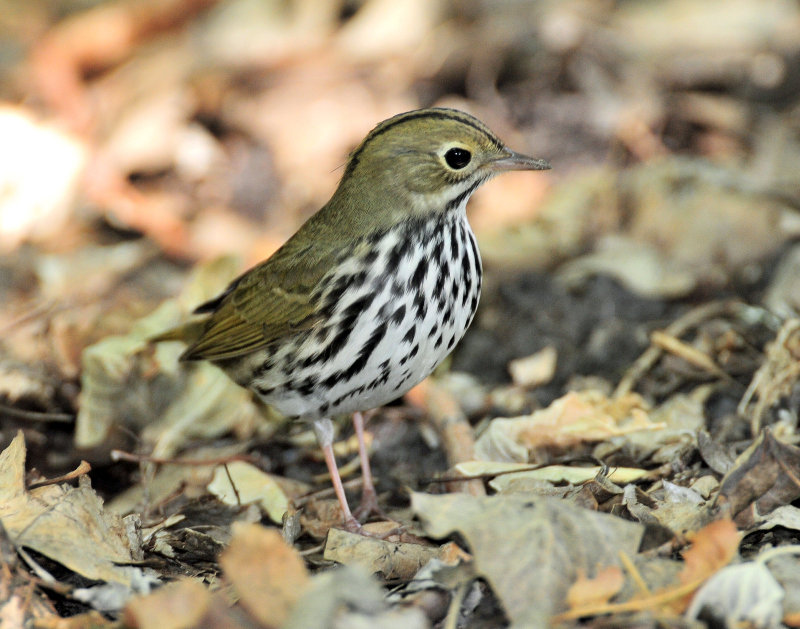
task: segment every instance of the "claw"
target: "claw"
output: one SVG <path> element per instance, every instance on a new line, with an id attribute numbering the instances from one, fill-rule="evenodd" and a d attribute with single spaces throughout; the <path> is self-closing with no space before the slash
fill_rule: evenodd
<path id="1" fill-rule="evenodd" d="M 363 488 L 361 501 L 359 505 L 353 512 L 354 517 L 359 521 L 365 521 L 370 515 L 375 514 L 380 518 L 386 520 L 392 520 L 378 505 L 377 494 L 373 485 Z"/>

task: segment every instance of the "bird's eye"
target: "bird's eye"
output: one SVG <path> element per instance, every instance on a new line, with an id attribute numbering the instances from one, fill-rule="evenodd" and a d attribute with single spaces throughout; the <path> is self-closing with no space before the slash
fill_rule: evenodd
<path id="1" fill-rule="evenodd" d="M 444 155 L 447 165 L 454 169 L 461 169 L 465 167 L 469 164 L 471 158 L 471 154 L 468 150 L 461 148 L 451 148 Z"/>

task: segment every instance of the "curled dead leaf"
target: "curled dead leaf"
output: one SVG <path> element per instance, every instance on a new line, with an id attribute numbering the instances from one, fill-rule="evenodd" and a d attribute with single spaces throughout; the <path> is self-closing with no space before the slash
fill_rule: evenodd
<path id="1" fill-rule="evenodd" d="M 259 525 L 235 523 L 233 527 L 233 535 L 230 545 L 220 556 L 219 561 L 226 577 L 231 583 L 244 608 L 265 627 L 280 627 L 286 622 L 292 609 L 308 585 L 309 577 L 304 561 L 294 549 L 288 546 L 277 529 L 269 529 Z"/>

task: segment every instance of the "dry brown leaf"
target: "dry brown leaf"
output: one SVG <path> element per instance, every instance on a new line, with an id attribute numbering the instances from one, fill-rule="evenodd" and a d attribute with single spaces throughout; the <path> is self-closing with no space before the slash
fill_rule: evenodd
<path id="1" fill-rule="evenodd" d="M 763 259 L 795 234 L 790 222 L 781 220 L 789 205 L 742 176 L 741 171 L 712 165 L 701 159 L 667 158 L 660 160 L 650 160 L 624 171 L 598 170 L 553 187 L 539 209 L 537 220 L 529 225 L 516 225 L 482 240 L 481 247 L 487 263 L 506 267 L 542 269 L 586 251 L 586 244 L 595 242 L 605 234 L 620 232 L 620 225 L 625 224 L 624 231 L 611 247 L 620 252 L 610 265 L 600 256 L 589 254 L 588 258 L 600 258 L 591 270 L 615 273 L 632 286 L 663 294 L 676 294 L 692 285 L 720 282 L 733 269 Z M 637 264 L 623 264 L 624 249 L 646 267 L 643 274 L 637 273 Z M 579 258 L 578 267 L 585 264 Z"/>
<path id="2" fill-rule="evenodd" d="M 92 99 L 83 81 L 84 72 L 118 63 L 131 53 L 133 48 L 143 40 L 187 20 L 212 4 L 214 0 L 192 0 L 188 2 L 181 0 L 149 0 L 133 5 L 123 2 L 113 2 L 96 6 L 90 10 L 77 13 L 59 23 L 41 38 L 31 55 L 31 74 L 40 96 L 74 128 L 87 132 L 94 122 L 93 114 L 97 113 Z"/>
<path id="3" fill-rule="evenodd" d="M 289 498 L 281 485 L 273 476 L 262 471 L 253 465 L 242 461 L 235 461 L 224 466 L 220 466 L 215 469 L 213 478 L 208 487 L 209 491 L 227 504 L 232 505 L 256 503 L 270 518 L 273 522 L 280 524 L 289 506 Z"/>
<path id="4" fill-rule="evenodd" d="M 477 441 L 475 451 L 477 459 L 491 461 L 527 462 L 531 451 L 539 448 L 550 447 L 564 448 L 589 441 L 598 441 L 612 437 L 645 430 L 659 430 L 664 426 L 651 422 L 645 409 L 644 401 L 636 394 L 630 394 L 613 400 L 595 389 L 578 392 L 570 392 L 553 402 L 548 408 L 537 411 L 528 416 L 494 419 L 486 430 Z"/>
<path id="5" fill-rule="evenodd" d="M 81 477 L 78 488 L 67 485 L 46 485 L 27 491 L 25 485 L 25 467 L 26 448 L 21 430 L 8 447 L 0 455 L 0 521 L 15 546 L 33 549 L 86 577 L 132 587 L 134 583 L 144 581 L 140 569 L 125 565 L 133 561 L 134 557 L 125 525 L 120 517 L 103 509 L 103 503 L 91 487 L 87 477 Z"/>
<path id="6" fill-rule="evenodd" d="M 354 17 L 338 34 L 337 47 L 349 61 L 373 61 L 377 58 L 384 57 L 412 55 L 421 47 L 431 31 L 439 21 L 443 6 L 441 0 L 412 0 L 399 3 L 392 0 L 368 0 Z"/>
<path id="7" fill-rule="evenodd" d="M 560 614 L 552 620 L 558 622 L 601 614 L 660 610 L 665 608 L 674 613 L 680 613 L 685 610 L 691 599 L 691 595 L 710 577 L 728 564 L 736 554 L 740 537 L 733 522 L 729 520 L 719 520 L 708 525 L 695 534 L 692 546 L 684 555 L 686 562 L 683 569 L 678 575 L 680 583 L 657 591 L 636 596 L 630 600 L 620 603 L 591 603 L 573 608 L 568 612 Z"/>
<path id="8" fill-rule="evenodd" d="M 630 234 L 637 241 L 652 242 L 672 260 L 692 272 L 699 281 L 712 281 L 726 276 L 730 269 L 761 259 L 776 249 L 776 244 L 790 237 L 788 226 L 781 222 L 780 217 L 786 206 L 743 175 L 742 171 L 713 165 L 703 160 L 672 157 L 647 163 L 623 173 L 618 182 L 618 192 L 634 210 L 630 218 Z"/>
<path id="9" fill-rule="evenodd" d="M 48 596 L 42 591 L 32 590 L 30 577 L 21 565 L 11 566 L 4 561 L 0 571 L 0 627 L 12 629 L 32 627 L 36 629 L 61 629 L 61 625 L 66 619 L 61 618 Z M 76 619 L 75 625 L 65 624 L 63 629 L 91 629 L 95 627 L 106 627 L 110 624 L 98 613 L 93 611 L 84 615 L 83 623 Z M 85 617 L 91 618 L 95 624 L 89 624 Z M 8 556 L 3 552 L 3 558 Z"/>
<path id="10" fill-rule="evenodd" d="M 77 297 L 92 298 L 108 293 L 114 285 L 120 281 L 120 277 L 133 272 L 160 253 L 152 243 L 145 241 L 131 241 L 112 245 L 96 246 L 84 246 L 79 250 L 61 254 L 41 254 L 36 261 L 36 272 L 42 294 L 48 298 L 56 300 L 69 300 Z"/>
<path id="11" fill-rule="evenodd" d="M 582 467 L 562 465 L 550 465 L 530 470 L 531 464 L 511 463 L 502 463 L 487 461 L 471 461 L 457 465 L 454 469 L 465 477 L 486 477 L 496 475 L 490 482 L 493 489 L 500 492 L 513 482 L 528 479 L 540 481 L 548 481 L 555 484 L 565 482 L 576 485 L 589 481 L 606 472 L 603 468 L 598 466 L 588 467 Z M 612 483 L 625 484 L 638 481 L 648 476 L 648 471 L 636 468 L 615 467 L 607 471 L 607 477 Z"/>
<path id="12" fill-rule="evenodd" d="M 429 561 L 434 558 L 444 561 L 449 558 L 451 561 L 454 555 L 451 543 L 440 546 L 425 545 L 417 543 L 409 543 L 395 542 L 369 537 L 333 528 L 328 533 L 324 554 L 324 559 L 348 565 L 354 564 L 367 568 L 370 573 L 378 573 L 386 580 L 395 580 L 408 581 Z M 462 557 L 469 556 L 462 551 Z"/>
<path id="13" fill-rule="evenodd" d="M 348 152 L 359 143 L 375 123 L 396 113 L 414 108 L 418 103 L 395 87 L 378 92 L 367 89 L 357 76 L 336 57 L 324 49 L 321 54 L 308 56 L 300 63 L 293 64 L 285 72 L 272 75 L 273 89 L 263 91 L 252 98 L 234 100 L 226 110 L 226 117 L 235 125 L 270 147 L 276 170 L 284 185 L 280 214 L 288 221 L 279 227 L 287 238 L 296 228 L 299 208 L 318 208 L 328 199 L 341 176 L 341 167 L 345 164 Z M 308 99 L 310 89 L 318 95 L 315 99 Z M 312 163 L 314 177 L 309 176 Z"/>
<path id="14" fill-rule="evenodd" d="M 489 582 L 515 626 L 545 626 L 552 614 L 567 609 L 566 594 L 582 569 L 586 573 L 600 565 L 611 566 L 619 564 L 619 551 L 631 556 L 636 553 L 644 530 L 643 526 L 611 516 L 579 508 L 569 503 L 556 499 L 512 495 L 477 497 L 460 494 L 441 496 L 413 493 L 412 508 L 423 523 L 426 532 L 434 537 L 441 537 L 457 531 L 463 535 L 474 558 L 475 571 Z"/>
<path id="15" fill-rule="evenodd" d="M 570 608 L 588 605 L 606 603 L 620 591 L 625 581 L 625 577 L 621 568 L 617 566 L 609 566 L 598 571 L 594 577 L 588 578 L 585 573 L 580 574 L 567 593 L 567 602 Z"/>
<path id="16" fill-rule="evenodd" d="M 233 535 L 230 545 L 220 556 L 219 561 L 226 577 L 230 581 L 244 608 L 262 624 L 268 627 L 279 627 L 284 624 L 296 602 L 301 598 L 309 582 L 309 576 L 303 560 L 298 553 L 285 542 L 277 529 L 268 529 L 260 525 L 235 523 L 233 527 Z"/>
<path id="17" fill-rule="evenodd" d="M 207 614 L 212 603 L 209 591 L 198 581 L 190 579 L 183 579 L 169 584 L 149 595 L 132 599 L 125 608 L 123 618 L 125 625 L 139 629 L 178 629 L 201 626 L 201 621 Z"/>
<path id="18" fill-rule="evenodd" d="M 515 385 L 522 387 L 533 387 L 550 382 L 555 374 L 557 359 L 557 351 L 555 347 L 549 346 L 531 355 L 513 360 L 508 364 L 508 370 Z"/>
<path id="19" fill-rule="evenodd" d="M 314 538 L 319 539 L 325 538 L 330 528 L 342 522 L 343 516 L 340 503 L 335 499 L 324 499 L 312 498 L 304 507 L 300 514 L 300 522 L 303 530 Z"/>
<path id="20" fill-rule="evenodd" d="M 41 241 L 46 240 L 53 241 L 64 237 L 64 229 L 68 225 L 79 183 L 88 158 L 88 149 L 84 143 L 54 126 L 35 120 L 30 112 L 22 108 L 3 106 L 0 110 L 0 137 L 4 138 L 0 151 L 0 189 L 4 190 L 0 202 L 0 251 L 12 251 L 25 240 Z"/>
<path id="21" fill-rule="evenodd" d="M 695 533 L 691 536 L 692 545 L 683 555 L 685 566 L 679 576 L 680 581 L 683 585 L 707 578 L 728 564 L 736 556 L 741 538 L 736 526 L 731 520 L 726 519 L 712 522 Z"/>
<path id="22" fill-rule="evenodd" d="M 505 230 L 486 234 L 480 241 L 481 254 L 488 266 L 510 269 L 543 270 L 564 258 L 577 255 L 596 235 L 587 232 L 598 230 L 598 225 L 607 227 L 618 223 L 616 204 L 617 192 L 614 174 L 607 169 L 599 169 L 579 177 L 571 177 L 568 185 L 554 186 L 539 209 L 537 220 L 529 224 L 514 225 Z"/>
<path id="23" fill-rule="evenodd" d="M 737 411 L 743 417 L 750 417 L 752 435 L 759 434 L 763 416 L 769 408 L 777 403 L 781 398 L 789 395 L 800 377 L 800 319 L 791 318 L 786 320 L 774 340 L 766 346 L 766 359 L 753 376 L 752 380 L 738 406 Z"/>
<path id="24" fill-rule="evenodd" d="M 762 303 L 768 311 L 787 321 L 800 315 L 800 244 L 792 244 L 780 261 L 764 294 Z"/>
<path id="25" fill-rule="evenodd" d="M 178 463 L 176 458 L 176 464 L 161 464 L 152 477 L 119 493 L 106 504 L 107 509 L 123 515 L 141 510 L 143 505 L 156 505 L 166 502 L 175 495 L 182 494 L 188 497 L 195 497 L 205 494 L 207 487 L 216 469 L 216 464 L 210 460 L 217 461 L 226 457 L 233 458 L 241 453 L 244 448 L 244 444 L 236 443 L 226 447 L 217 445 L 184 450 L 179 460 L 188 460 L 195 464 L 186 465 Z M 208 465 L 196 464 L 209 459 Z"/>
<path id="26" fill-rule="evenodd" d="M 741 526 L 752 526 L 763 516 L 777 508 L 791 503 L 800 496 L 800 448 L 777 440 L 769 428 L 765 428 L 758 437 L 737 459 L 735 463 L 722 480 L 718 497 L 718 502 L 728 507 L 730 516 Z"/>
<path id="27" fill-rule="evenodd" d="M 691 269 L 675 261 L 665 254 L 659 251 L 656 244 L 636 241 L 629 237 L 617 234 L 609 234 L 598 242 L 595 251 L 570 261 L 559 268 L 558 278 L 570 286 L 579 286 L 585 283 L 588 277 L 599 275 L 612 276 L 632 292 L 649 298 L 676 298 L 687 294 L 696 286 L 696 278 Z"/>

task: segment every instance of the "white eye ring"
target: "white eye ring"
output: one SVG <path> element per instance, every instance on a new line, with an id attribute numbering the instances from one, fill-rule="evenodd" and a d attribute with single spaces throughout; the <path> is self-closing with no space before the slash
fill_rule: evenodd
<path id="1" fill-rule="evenodd" d="M 444 160 L 449 167 L 455 170 L 460 170 L 466 167 L 470 163 L 472 156 L 471 152 L 468 150 L 459 146 L 455 146 L 447 150 L 444 154 Z"/>

